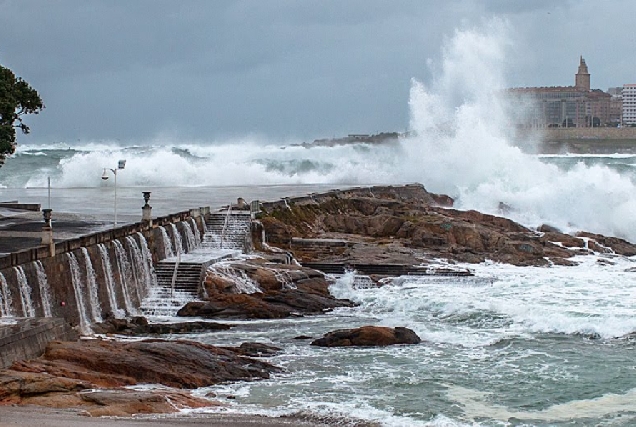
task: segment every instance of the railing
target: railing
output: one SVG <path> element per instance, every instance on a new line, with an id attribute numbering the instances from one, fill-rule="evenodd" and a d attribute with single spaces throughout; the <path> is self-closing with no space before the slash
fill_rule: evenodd
<path id="1" fill-rule="evenodd" d="M 231 205 L 228 205 L 228 209 L 226 215 L 223 227 L 221 233 L 221 238 L 220 249 L 223 249 L 223 245 L 225 237 L 225 234 L 227 230 L 228 225 L 231 212 Z"/>

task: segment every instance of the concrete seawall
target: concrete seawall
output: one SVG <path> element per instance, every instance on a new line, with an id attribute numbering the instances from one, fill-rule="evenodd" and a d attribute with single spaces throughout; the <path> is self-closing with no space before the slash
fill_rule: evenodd
<path id="1" fill-rule="evenodd" d="M 194 232 L 203 233 L 205 216 L 209 214 L 209 208 L 199 208 L 154 219 L 152 224 L 138 223 L 98 232 L 55 243 L 55 253 L 52 257 L 46 245 L 13 253 L 0 258 L 0 312 L 3 317 L 60 317 L 73 326 L 80 326 L 111 316 L 135 315 L 142 299 L 147 296 L 149 272 L 154 272 L 153 265 L 170 255 L 168 251 L 184 253 L 188 251 L 187 242 Z"/>
<path id="2" fill-rule="evenodd" d="M 26 360 L 38 357 L 42 355 L 48 342 L 55 340 L 73 340 L 77 339 L 77 333 L 71 329 L 66 321 L 60 318 L 34 318 L 30 319 L 16 319 L 14 324 L 0 324 L 0 364 L 0 370 L 9 366 L 15 361 L 20 360 Z"/>

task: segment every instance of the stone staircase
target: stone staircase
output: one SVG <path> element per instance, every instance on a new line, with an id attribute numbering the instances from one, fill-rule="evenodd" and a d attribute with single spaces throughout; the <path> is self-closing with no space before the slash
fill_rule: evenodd
<path id="1" fill-rule="evenodd" d="M 163 261 L 158 263 L 155 269 L 157 277 L 157 283 L 159 287 L 172 290 L 172 286 L 173 276 L 175 279 L 174 286 L 174 290 L 188 293 L 195 297 L 199 294 L 203 277 L 204 271 L 202 263 L 183 262 L 179 262 L 176 269 L 176 277 L 175 274 L 176 261 Z"/>
<path id="2" fill-rule="evenodd" d="M 249 211 L 230 211 L 210 214 L 206 222 L 207 231 L 202 240 L 201 247 L 215 249 L 229 249 L 240 250 L 246 253 L 251 249 L 251 216 Z"/>
<path id="3" fill-rule="evenodd" d="M 177 311 L 188 302 L 199 298 L 202 290 L 202 285 L 208 266 L 220 261 L 236 255 L 238 250 L 244 253 L 251 248 L 251 216 L 249 211 L 231 211 L 220 213 L 214 213 L 210 215 L 206 222 L 207 231 L 202 237 L 200 245 L 189 253 L 183 254 L 178 258 L 173 257 L 160 261 L 155 267 L 157 279 L 157 286 L 151 290 L 151 295 L 142 302 L 141 310 L 145 315 L 158 316 L 175 316 Z"/>

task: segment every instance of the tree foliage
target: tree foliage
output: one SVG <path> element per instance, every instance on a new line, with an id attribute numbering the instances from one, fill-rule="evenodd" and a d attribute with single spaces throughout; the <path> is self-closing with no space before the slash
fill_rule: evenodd
<path id="1" fill-rule="evenodd" d="M 23 116 L 27 114 L 37 114 L 45 107 L 37 91 L 30 86 L 27 82 L 16 76 L 11 70 L 0 65 L 0 167 L 6 156 L 14 153 L 16 145 L 16 129 L 21 130 L 23 134 L 28 134 L 31 130 L 23 121 Z"/>

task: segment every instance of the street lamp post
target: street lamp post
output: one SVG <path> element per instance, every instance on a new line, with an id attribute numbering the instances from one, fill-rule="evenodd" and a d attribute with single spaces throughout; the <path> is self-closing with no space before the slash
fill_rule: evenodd
<path id="1" fill-rule="evenodd" d="M 107 174 L 107 170 L 110 170 L 114 175 L 115 179 L 114 190 L 115 188 L 114 195 L 114 225 L 117 226 L 117 171 L 125 168 L 126 160 L 119 160 L 117 168 L 114 169 L 110 168 L 103 168 L 102 180 L 106 180 L 109 178 Z"/>

